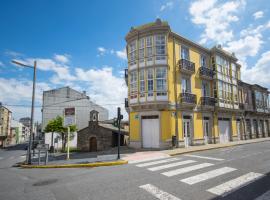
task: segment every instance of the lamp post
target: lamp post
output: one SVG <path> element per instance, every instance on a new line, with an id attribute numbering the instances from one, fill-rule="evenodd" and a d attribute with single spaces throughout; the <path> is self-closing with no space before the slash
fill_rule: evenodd
<path id="1" fill-rule="evenodd" d="M 34 70 L 33 75 L 33 80 L 32 93 L 32 97 L 31 114 L 30 132 L 29 138 L 29 142 L 27 154 L 27 163 L 30 164 L 32 163 L 31 154 L 32 147 L 32 143 L 33 141 L 32 136 L 34 136 L 33 132 L 34 118 L 34 112 L 35 96 L 36 78 L 36 67 L 37 63 L 38 62 L 34 61 L 34 66 L 30 66 L 22 63 L 15 60 L 12 60 L 12 64 L 13 63 L 20 66 L 24 67 L 31 68 Z"/>

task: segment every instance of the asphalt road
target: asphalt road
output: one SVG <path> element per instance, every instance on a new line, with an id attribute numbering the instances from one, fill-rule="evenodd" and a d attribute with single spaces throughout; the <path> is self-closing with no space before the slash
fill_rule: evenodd
<path id="1" fill-rule="evenodd" d="M 215 199 L 250 200 L 254 199 L 261 200 L 270 200 L 270 142 L 261 142 L 233 147 L 206 151 L 185 155 L 146 161 L 121 166 L 103 167 L 87 169 L 21 169 L 12 167 L 13 164 L 24 159 L 25 152 L 22 147 L 5 150 L 0 150 L 0 199 L 10 200 L 33 199 L 48 200 L 52 199 L 67 200 L 102 200 L 107 199 L 114 200 L 118 199 L 141 200 L 147 199 L 152 200 L 158 199 L 165 200 L 217 200 Z"/>

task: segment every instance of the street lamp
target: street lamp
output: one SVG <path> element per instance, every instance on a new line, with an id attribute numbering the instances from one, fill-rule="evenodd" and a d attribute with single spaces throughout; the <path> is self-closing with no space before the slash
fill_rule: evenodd
<path id="1" fill-rule="evenodd" d="M 34 69 L 33 76 L 33 81 L 32 98 L 31 115 L 30 132 L 29 138 L 29 142 L 27 154 L 27 163 L 30 164 L 32 163 L 31 157 L 32 143 L 33 130 L 34 114 L 34 109 L 35 93 L 36 77 L 36 67 L 37 63 L 38 62 L 34 61 L 34 66 L 30 66 L 22 63 L 15 60 L 12 60 L 12 64 L 13 63 L 20 66 L 29 68 L 33 68 Z"/>

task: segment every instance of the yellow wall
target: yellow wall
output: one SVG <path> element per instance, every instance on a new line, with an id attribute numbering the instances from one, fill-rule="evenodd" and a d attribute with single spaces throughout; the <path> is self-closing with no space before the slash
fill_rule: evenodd
<path id="1" fill-rule="evenodd" d="M 212 131 L 213 137 L 218 137 L 219 135 L 218 119 L 218 118 L 215 114 L 213 121 L 213 127 Z"/>
<path id="2" fill-rule="evenodd" d="M 167 142 L 165 141 L 171 139 L 172 135 L 171 124 L 171 112 L 169 111 L 162 111 L 161 114 L 161 138 L 163 142 Z"/>
<path id="3" fill-rule="evenodd" d="M 201 139 L 205 138 L 203 136 L 203 126 L 202 113 L 194 112 L 194 139 Z"/>
<path id="4" fill-rule="evenodd" d="M 136 120 L 135 117 L 137 115 L 139 114 L 136 112 L 130 112 L 130 141 L 139 141 L 140 139 L 140 121 L 139 116 Z"/>
<path id="5" fill-rule="evenodd" d="M 237 130 L 236 119 L 235 115 L 232 115 L 232 134 L 233 136 L 237 136 Z"/>

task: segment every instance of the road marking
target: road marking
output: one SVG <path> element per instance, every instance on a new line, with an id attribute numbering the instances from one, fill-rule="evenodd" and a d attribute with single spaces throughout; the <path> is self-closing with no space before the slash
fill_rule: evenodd
<path id="1" fill-rule="evenodd" d="M 181 159 L 177 158 L 171 158 L 169 159 L 159 160 L 157 161 L 149 162 L 141 164 L 135 165 L 138 167 L 144 167 L 153 165 L 165 163 L 179 160 Z"/>
<path id="2" fill-rule="evenodd" d="M 191 185 L 204 181 L 210 179 L 214 178 L 218 176 L 220 176 L 233 171 L 237 170 L 238 169 L 228 167 L 225 167 L 217 169 L 210 171 L 194 176 L 190 177 L 180 180 L 180 181 L 188 184 Z"/>
<path id="3" fill-rule="evenodd" d="M 256 198 L 255 200 L 269 200 L 270 198 L 270 190 L 268 191 L 262 195 Z"/>
<path id="4" fill-rule="evenodd" d="M 138 186 L 141 188 L 153 195 L 155 197 L 161 200 L 182 200 L 168 193 L 161 190 L 153 185 L 149 184 L 147 184 L 145 185 Z"/>
<path id="5" fill-rule="evenodd" d="M 248 173 L 235 179 L 233 179 L 220 185 L 214 187 L 207 190 L 207 191 L 217 195 L 221 195 L 224 196 L 229 193 L 246 185 L 265 175 L 258 173 L 251 172 L 249 173 Z"/>
<path id="6" fill-rule="evenodd" d="M 162 156 L 158 157 L 154 157 L 138 160 L 128 161 L 129 164 L 134 164 L 138 163 L 151 161 L 158 160 L 170 157 L 168 156 Z"/>
<path id="7" fill-rule="evenodd" d="M 193 171 L 207 167 L 212 166 L 215 164 L 207 163 L 203 163 L 201 164 L 195 165 L 188 167 L 178 169 L 162 173 L 164 175 L 169 177 L 185 173 Z"/>
<path id="8" fill-rule="evenodd" d="M 222 161 L 225 159 L 217 158 L 209 157 L 205 156 L 193 155 L 185 155 L 183 156 L 190 157 L 198 158 L 212 160 L 218 161 Z"/>
<path id="9" fill-rule="evenodd" d="M 183 165 L 193 163 L 197 161 L 191 160 L 184 160 L 186 161 L 182 161 L 169 164 L 165 165 L 158 166 L 156 167 L 148 168 L 148 170 L 152 171 L 156 171 L 160 170 L 174 167 Z"/>

